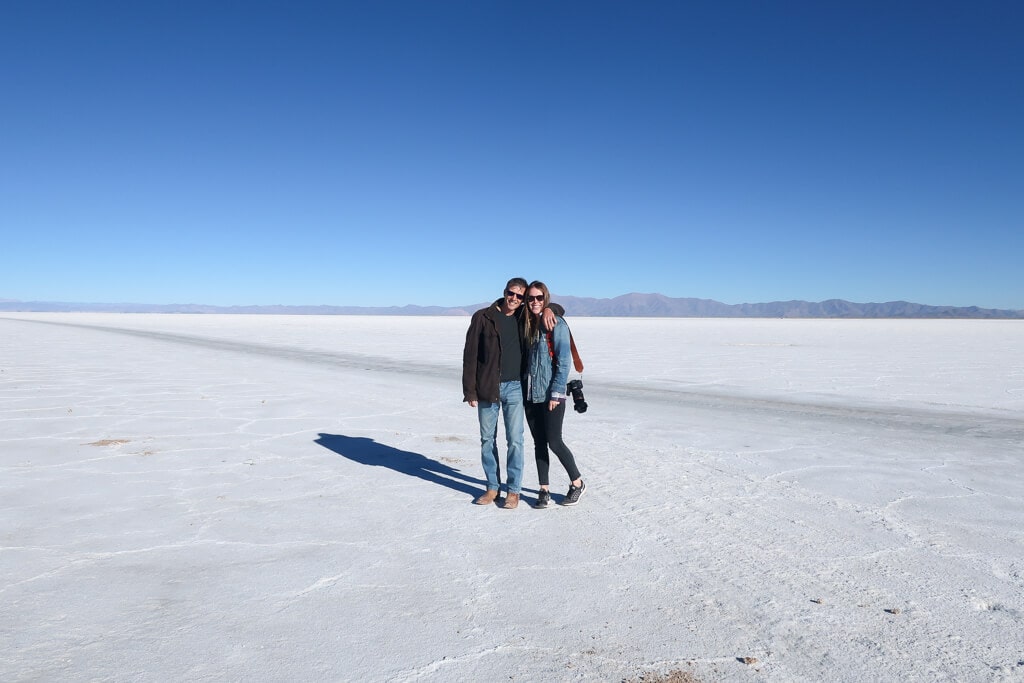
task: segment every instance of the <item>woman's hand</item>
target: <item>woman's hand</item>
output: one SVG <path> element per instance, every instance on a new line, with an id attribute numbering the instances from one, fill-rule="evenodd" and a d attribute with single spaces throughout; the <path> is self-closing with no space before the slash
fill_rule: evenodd
<path id="1" fill-rule="evenodd" d="M 558 406 L 561 402 L 561 401 L 556 400 L 553 400 L 549 401 L 549 411 L 554 411 Z"/>

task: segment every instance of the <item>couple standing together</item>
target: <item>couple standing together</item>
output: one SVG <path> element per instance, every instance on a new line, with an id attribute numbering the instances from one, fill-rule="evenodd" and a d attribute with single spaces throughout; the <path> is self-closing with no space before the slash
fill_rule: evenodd
<path id="1" fill-rule="evenodd" d="M 542 509 L 550 506 L 549 475 L 549 449 L 554 452 L 568 474 L 571 483 L 562 505 L 575 505 L 586 488 L 572 454 L 562 439 L 562 426 L 566 408 L 566 387 L 571 360 L 570 337 L 562 306 L 550 304 L 550 294 L 546 285 L 538 281 L 528 284 L 524 278 L 512 278 L 506 285 L 503 298 L 473 315 L 466 339 L 463 362 L 464 401 L 477 408 L 480 428 L 482 463 L 487 482 L 487 491 L 473 502 L 480 506 L 496 502 L 501 484 L 497 440 L 498 413 L 503 414 L 507 445 L 507 495 L 501 507 L 512 510 L 518 506 L 522 487 L 524 460 L 524 415 L 533 437 L 540 489 L 534 508 Z"/>

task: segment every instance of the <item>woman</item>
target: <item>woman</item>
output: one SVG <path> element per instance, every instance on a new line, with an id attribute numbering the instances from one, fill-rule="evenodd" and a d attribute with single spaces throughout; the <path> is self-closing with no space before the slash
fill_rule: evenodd
<path id="1" fill-rule="evenodd" d="M 555 453 L 572 481 L 569 490 L 561 505 L 576 505 L 586 488 L 578 470 L 572 453 L 562 440 L 562 429 L 566 406 L 566 385 L 571 361 L 570 340 L 568 326 L 561 317 L 557 317 L 554 329 L 550 333 L 544 330 L 541 317 L 550 300 L 549 290 L 543 282 L 535 281 L 527 288 L 527 313 L 524 326 L 524 332 L 529 350 L 529 360 L 525 385 L 525 414 L 534 441 L 540 488 L 535 508 L 542 509 L 549 506 L 551 499 L 549 488 L 549 449 Z"/>

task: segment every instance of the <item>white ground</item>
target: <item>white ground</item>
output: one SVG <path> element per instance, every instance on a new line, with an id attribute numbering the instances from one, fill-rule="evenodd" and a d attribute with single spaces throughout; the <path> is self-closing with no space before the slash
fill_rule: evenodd
<path id="1" fill-rule="evenodd" d="M 481 488 L 476 413 L 460 401 L 461 349 L 468 318 L 314 317 L 4 314 L 0 333 L 0 681 L 652 680 L 678 670 L 703 681 L 1022 681 L 1024 665 L 1024 323 L 1009 321 L 891 321 L 570 319 L 587 368 L 584 379 L 590 412 L 567 415 L 566 434 L 589 488 L 578 507 L 511 511 L 470 504 Z M 528 456 L 526 502 L 532 502 L 537 472 Z M 560 495 L 568 483 L 555 461 L 552 485 Z"/>

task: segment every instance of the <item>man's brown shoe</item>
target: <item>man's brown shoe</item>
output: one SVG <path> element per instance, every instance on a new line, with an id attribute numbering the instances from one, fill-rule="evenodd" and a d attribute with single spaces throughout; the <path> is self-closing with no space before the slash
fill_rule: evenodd
<path id="1" fill-rule="evenodd" d="M 507 493 L 503 506 L 502 504 L 503 509 L 514 509 L 518 506 L 519 502 L 520 495 L 517 493 L 512 493 Z"/>
<path id="2" fill-rule="evenodd" d="M 480 505 L 488 505 L 494 503 L 498 495 L 498 490 L 487 490 L 484 494 L 478 497 L 474 502 L 475 504 Z"/>

